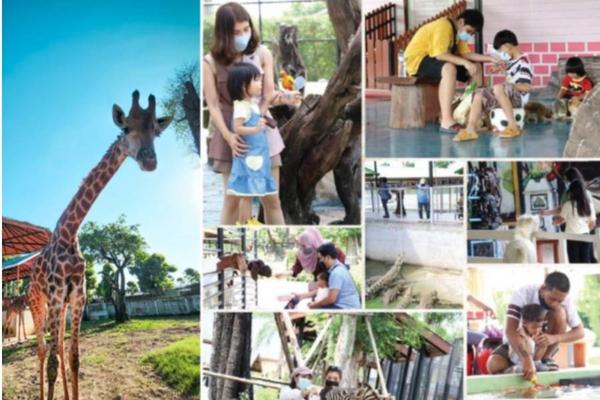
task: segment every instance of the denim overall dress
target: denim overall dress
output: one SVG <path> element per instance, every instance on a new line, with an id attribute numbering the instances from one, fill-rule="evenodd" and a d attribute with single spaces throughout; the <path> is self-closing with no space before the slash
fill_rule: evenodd
<path id="1" fill-rule="evenodd" d="M 277 186 L 271 172 L 271 161 L 266 133 L 263 129 L 261 132 L 243 136 L 244 141 L 249 147 L 246 153 L 240 157 L 234 157 L 232 167 L 231 174 L 228 181 L 228 188 L 227 193 L 231 195 L 240 196 L 260 197 L 278 193 Z M 256 127 L 261 117 L 252 107 L 250 116 L 243 125 L 246 127 Z"/>

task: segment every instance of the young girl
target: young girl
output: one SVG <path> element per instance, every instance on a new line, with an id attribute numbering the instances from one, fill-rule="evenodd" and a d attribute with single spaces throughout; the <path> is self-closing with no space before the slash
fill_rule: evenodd
<path id="1" fill-rule="evenodd" d="M 252 198 L 278 194 L 277 185 L 271 173 L 271 161 L 265 128 L 265 120 L 262 116 L 266 110 L 267 102 L 263 102 L 264 110 L 260 110 L 258 105 L 252 99 L 262 95 L 262 75 L 259 69 L 253 64 L 242 62 L 234 65 L 229 69 L 227 84 L 229 94 L 233 102 L 233 130 L 235 134 L 243 136 L 248 149 L 244 155 L 234 157 L 230 176 L 228 181 L 227 194 L 240 197 L 238 222 L 244 224 L 252 218 Z"/>
<path id="2" fill-rule="evenodd" d="M 555 223 L 560 224 L 565 223 L 566 226 L 565 233 L 584 235 L 588 234 L 596 227 L 596 212 L 593 204 L 581 180 L 574 180 L 568 185 L 567 194 L 567 201 L 558 209 L 542 212 L 541 215 L 556 215 Z M 593 244 L 590 242 L 586 242 L 567 240 L 567 247 L 568 257 L 570 263 L 589 263 L 593 262 Z"/>
<path id="3" fill-rule="evenodd" d="M 567 60 L 565 69 L 566 74 L 564 78 L 559 92 L 557 98 L 562 101 L 572 101 L 581 102 L 584 98 L 593 88 L 593 82 L 586 74 L 583 62 L 580 57 L 572 57 Z M 568 116 L 568 107 L 566 107 Z"/>

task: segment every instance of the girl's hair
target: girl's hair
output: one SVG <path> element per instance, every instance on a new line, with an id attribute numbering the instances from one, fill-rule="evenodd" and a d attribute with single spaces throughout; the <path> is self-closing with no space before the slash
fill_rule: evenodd
<path id="1" fill-rule="evenodd" d="M 582 181 L 578 180 L 571 181 L 571 183 L 567 192 L 569 200 L 574 210 L 577 208 L 577 214 L 583 217 L 591 215 L 591 209 L 589 199 L 585 188 Z"/>
<path id="2" fill-rule="evenodd" d="M 214 28 L 213 43 L 211 49 L 211 56 L 219 63 L 226 66 L 233 63 L 238 53 L 234 45 L 234 34 L 235 24 L 239 22 L 249 22 L 251 32 L 251 36 L 247 47 L 241 54 L 252 54 L 260 44 L 260 40 L 259 35 L 255 29 L 251 18 L 248 12 L 243 6 L 236 2 L 230 2 L 221 6 L 217 9 Z"/>
<path id="3" fill-rule="evenodd" d="M 328 283 L 330 273 L 326 271 L 323 271 L 318 274 L 318 279 L 326 281 Z"/>
<path id="4" fill-rule="evenodd" d="M 577 167 L 570 167 L 565 171 L 564 175 L 565 179 L 570 182 L 577 180 L 580 180 L 581 182 L 585 182 L 585 180 L 582 174 Z"/>
<path id="5" fill-rule="evenodd" d="M 572 57 L 568 59 L 567 58 L 566 67 L 566 73 L 574 73 L 581 77 L 582 76 L 586 75 L 586 73 L 584 65 L 582 60 L 578 57 Z"/>
<path id="6" fill-rule="evenodd" d="M 230 97 L 232 101 L 239 100 L 243 100 L 247 95 L 247 90 L 250 83 L 256 78 L 261 76 L 261 72 L 254 64 L 242 62 L 235 64 L 229 69 L 227 81 L 227 86 Z"/>

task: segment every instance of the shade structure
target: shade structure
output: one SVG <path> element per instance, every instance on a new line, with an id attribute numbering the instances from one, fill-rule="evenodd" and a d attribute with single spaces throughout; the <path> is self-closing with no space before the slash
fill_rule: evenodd
<path id="1" fill-rule="evenodd" d="M 51 236 L 51 231 L 46 228 L 6 217 L 2 217 L 2 257 L 17 255 L 21 255 L 40 251 L 49 241 Z"/>
<path id="2" fill-rule="evenodd" d="M 31 276 L 33 264 L 41 252 L 34 252 L 12 257 L 2 261 L 2 281 L 6 282 L 26 278 Z"/>

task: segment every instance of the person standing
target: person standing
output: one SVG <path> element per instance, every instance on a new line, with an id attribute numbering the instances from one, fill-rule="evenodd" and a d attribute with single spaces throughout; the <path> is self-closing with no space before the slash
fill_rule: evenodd
<path id="1" fill-rule="evenodd" d="M 388 202 L 391 198 L 391 194 L 389 188 L 388 182 L 386 177 L 381 177 L 383 178 L 380 178 L 378 193 L 381 199 L 382 204 L 384 211 L 384 217 L 382 218 L 389 218 L 388 203 Z"/>
<path id="2" fill-rule="evenodd" d="M 419 219 L 422 220 L 423 218 L 423 211 L 425 211 L 427 220 L 431 219 L 430 218 L 430 187 L 427 183 L 425 178 L 422 178 L 417 186 L 417 199 L 418 203 Z"/>

